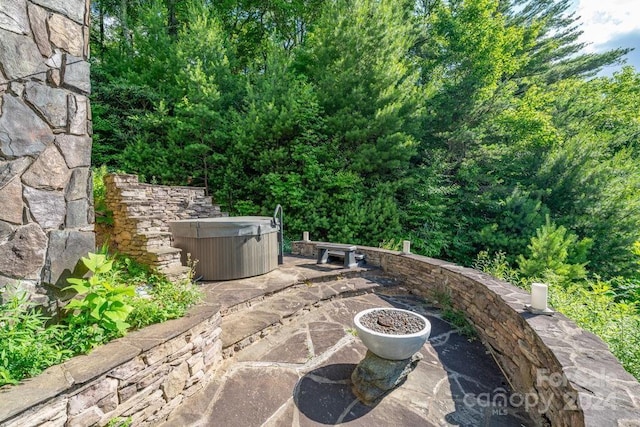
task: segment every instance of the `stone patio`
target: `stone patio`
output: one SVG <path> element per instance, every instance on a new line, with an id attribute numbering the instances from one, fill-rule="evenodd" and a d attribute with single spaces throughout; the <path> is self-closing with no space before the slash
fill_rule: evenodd
<path id="1" fill-rule="evenodd" d="M 513 394 L 495 361 L 480 342 L 459 335 L 451 325 L 442 319 L 439 311 L 427 302 L 408 294 L 396 280 L 373 268 L 343 269 L 340 264 L 316 265 L 314 259 L 287 257 L 284 266 L 264 276 L 227 282 L 204 283 L 207 300 L 222 303 L 223 345 L 227 359 L 204 389 L 183 402 L 181 406 L 166 422 L 165 426 L 307 426 L 323 425 L 376 426 L 534 426 L 528 415 L 526 397 Z M 350 375 L 357 364 L 365 356 L 366 349 L 354 334 L 352 317 L 360 310 L 378 306 L 411 309 L 426 316 L 432 324 L 431 337 L 421 351 L 423 358 L 404 384 L 385 396 L 377 405 L 370 407 L 359 402 L 351 391 Z"/>

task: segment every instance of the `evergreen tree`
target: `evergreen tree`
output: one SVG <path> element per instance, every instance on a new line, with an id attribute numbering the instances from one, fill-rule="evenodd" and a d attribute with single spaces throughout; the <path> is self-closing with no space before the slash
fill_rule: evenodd
<path id="1" fill-rule="evenodd" d="M 399 178 L 406 172 L 409 160 L 414 153 L 416 144 L 413 127 L 420 112 L 417 101 L 419 93 L 416 86 L 417 70 L 406 55 L 414 39 L 410 10 L 400 2 L 365 0 L 338 0 L 327 3 L 309 35 L 304 48 L 297 53 L 297 68 L 316 89 L 320 105 L 326 117 L 326 131 L 331 143 L 337 145 L 348 168 L 370 180 Z"/>
<path id="2" fill-rule="evenodd" d="M 630 50 L 629 48 L 619 48 L 600 53 L 584 53 L 585 43 L 577 41 L 582 33 L 580 19 L 576 12 L 571 10 L 574 3 L 570 0 L 513 0 L 502 2 L 502 10 L 508 18 L 508 25 L 524 29 L 525 38 L 529 41 L 531 47 L 527 51 L 527 63 L 517 71 L 513 77 L 525 82 L 553 83 L 564 79 L 577 77 L 584 78 L 593 76 L 605 66 L 613 64 L 619 64 L 621 60 Z"/>
<path id="3" fill-rule="evenodd" d="M 536 235 L 531 238 L 531 242 L 528 246 L 528 257 L 521 255 L 517 259 L 520 272 L 526 277 L 542 279 L 552 278 L 552 282 L 566 285 L 574 280 L 583 279 L 586 275 L 587 253 L 592 243 L 589 239 L 578 240 L 576 234 L 568 233 L 566 228 L 552 223 L 547 215 L 545 225 L 536 230 Z"/>

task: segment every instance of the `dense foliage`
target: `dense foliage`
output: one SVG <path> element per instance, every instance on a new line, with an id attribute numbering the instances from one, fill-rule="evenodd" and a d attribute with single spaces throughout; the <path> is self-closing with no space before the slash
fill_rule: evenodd
<path id="1" fill-rule="evenodd" d="M 134 2 L 92 1 L 94 164 L 136 173 L 147 180 L 162 183 L 206 186 L 223 209 L 233 214 L 270 214 L 277 203 L 284 205 L 286 234 L 296 239 L 306 229 L 314 239 L 373 245 L 408 238 L 417 252 L 470 265 L 479 251 L 503 252 L 510 267 L 528 269 L 528 274 L 544 274 L 545 267 L 538 259 L 542 237 L 566 242 L 558 248 L 567 283 L 588 276 L 627 281 L 638 277 L 638 258 L 632 248 L 640 239 L 640 144 L 640 75 L 629 66 L 610 77 L 595 77 L 602 67 L 621 61 L 628 50 L 618 49 L 598 54 L 582 52 L 579 19 L 570 12 L 570 0 L 457 0 L 453 1 L 293 0 L 287 2 L 176 0 L 141 0 Z"/>
<path id="2" fill-rule="evenodd" d="M 15 384 L 24 378 L 34 376 L 50 366 L 60 363 L 74 355 L 86 353 L 97 346 L 124 335 L 132 328 L 140 328 L 150 324 L 183 316 L 188 308 L 199 300 L 200 292 L 189 280 L 173 283 L 127 257 L 92 253 L 82 259 L 85 269 L 91 272 L 90 277 L 69 279 L 70 285 L 66 290 L 73 291 L 74 297 L 66 306 L 60 319 L 53 319 L 45 315 L 22 295 L 6 296 L 0 304 L 0 385 Z"/>

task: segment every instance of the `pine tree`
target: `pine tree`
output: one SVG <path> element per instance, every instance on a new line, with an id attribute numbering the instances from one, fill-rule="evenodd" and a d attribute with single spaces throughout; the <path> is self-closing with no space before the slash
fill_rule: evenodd
<path id="1" fill-rule="evenodd" d="M 517 259 L 520 271 L 525 277 L 544 279 L 550 278 L 554 281 L 565 285 L 572 281 L 584 278 L 587 274 L 585 269 L 587 252 L 592 242 L 586 239 L 579 241 L 575 234 L 568 233 L 565 227 L 554 224 L 547 215 L 545 225 L 536 230 L 536 235 L 531 238 L 531 242 L 527 247 L 529 251 L 528 258 L 521 255 Z"/>

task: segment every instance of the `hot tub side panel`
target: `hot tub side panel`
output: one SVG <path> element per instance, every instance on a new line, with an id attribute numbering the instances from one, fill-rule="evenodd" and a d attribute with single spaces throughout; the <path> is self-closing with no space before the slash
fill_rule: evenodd
<path id="1" fill-rule="evenodd" d="M 277 261 L 278 249 L 276 232 L 251 236 L 215 237 L 199 238 L 178 236 L 174 235 L 174 246 L 182 249 L 182 262 L 186 263 L 187 253 L 191 253 L 191 259 L 198 261 L 195 268 L 197 277 L 202 276 L 202 280 L 230 280 L 260 275 L 271 271 L 278 267 Z"/>

